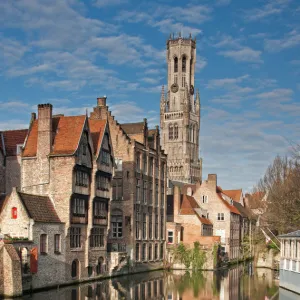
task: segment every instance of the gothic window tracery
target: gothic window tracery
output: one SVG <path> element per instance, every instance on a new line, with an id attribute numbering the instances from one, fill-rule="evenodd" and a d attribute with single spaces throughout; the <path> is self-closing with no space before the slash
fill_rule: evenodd
<path id="1" fill-rule="evenodd" d="M 174 139 L 178 139 L 178 125 L 176 124 L 174 124 Z"/>
<path id="2" fill-rule="evenodd" d="M 178 59 L 176 56 L 174 59 L 174 73 L 178 72 Z"/>
<path id="3" fill-rule="evenodd" d="M 186 56 L 183 56 L 182 59 L 182 72 L 186 72 Z"/>
<path id="4" fill-rule="evenodd" d="M 173 124 L 170 124 L 169 127 L 169 140 L 173 140 Z"/>

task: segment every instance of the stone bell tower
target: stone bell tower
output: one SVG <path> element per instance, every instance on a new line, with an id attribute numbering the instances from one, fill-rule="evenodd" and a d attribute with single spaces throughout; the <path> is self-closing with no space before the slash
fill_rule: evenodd
<path id="1" fill-rule="evenodd" d="M 188 38 L 184 38 L 180 35 L 176 38 L 171 36 L 167 42 L 167 56 L 168 74 L 167 95 L 163 87 L 162 88 L 160 107 L 161 145 L 168 155 L 168 175 L 171 180 L 189 183 L 194 183 L 202 180 L 202 161 L 199 157 L 200 110 L 200 98 L 198 90 L 195 95 L 194 81 L 196 58 L 196 39 Z"/>

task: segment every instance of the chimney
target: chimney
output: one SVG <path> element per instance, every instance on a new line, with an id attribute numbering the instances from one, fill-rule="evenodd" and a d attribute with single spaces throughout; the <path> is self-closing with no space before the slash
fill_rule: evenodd
<path id="1" fill-rule="evenodd" d="M 173 196 L 174 202 L 174 220 L 176 220 L 176 217 L 179 215 L 181 203 L 181 192 L 179 187 L 175 185 L 174 188 L 174 192 Z"/>
<path id="2" fill-rule="evenodd" d="M 93 110 L 90 114 L 90 119 L 94 119 L 103 120 L 107 119 L 108 112 L 108 108 L 106 105 L 106 101 L 107 97 L 105 96 L 101 97 L 98 97 L 97 100 L 97 106 L 93 108 Z"/>
<path id="3" fill-rule="evenodd" d="M 105 96 L 101 97 L 98 97 L 97 100 L 97 106 L 101 107 L 106 106 L 106 101 L 107 97 Z"/>
<path id="4" fill-rule="evenodd" d="M 216 191 L 217 185 L 217 175 L 215 174 L 208 174 L 208 180 L 207 180 L 209 188 L 210 188 L 214 191 Z"/>
<path id="5" fill-rule="evenodd" d="M 37 152 L 37 156 L 41 158 L 43 158 L 50 154 L 51 150 L 52 142 L 52 105 L 50 104 L 39 104 L 38 107 L 38 131 Z"/>

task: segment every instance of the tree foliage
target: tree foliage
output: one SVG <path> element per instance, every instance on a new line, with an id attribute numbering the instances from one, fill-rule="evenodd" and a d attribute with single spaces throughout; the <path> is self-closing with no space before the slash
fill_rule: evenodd
<path id="1" fill-rule="evenodd" d="M 262 217 L 263 225 L 267 225 L 273 230 L 278 233 L 283 233 L 299 229 L 300 225 L 300 166 L 298 152 L 295 152 L 295 155 L 291 158 L 277 156 L 272 163 L 267 169 L 265 174 L 255 188 L 255 191 L 266 195 L 265 208 L 265 212 Z"/>

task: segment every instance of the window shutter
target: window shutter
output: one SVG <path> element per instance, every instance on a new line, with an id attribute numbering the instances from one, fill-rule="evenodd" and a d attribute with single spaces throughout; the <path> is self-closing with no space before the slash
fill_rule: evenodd
<path id="1" fill-rule="evenodd" d="M 38 249 L 39 248 L 35 247 L 31 249 L 30 254 L 30 270 L 32 274 L 33 272 L 33 274 L 38 272 Z"/>

